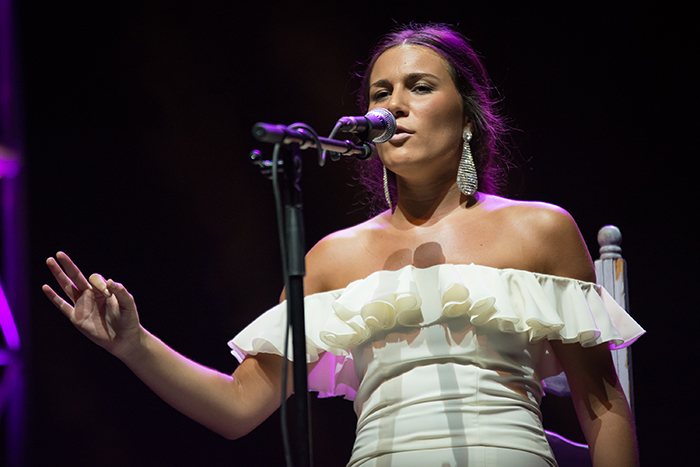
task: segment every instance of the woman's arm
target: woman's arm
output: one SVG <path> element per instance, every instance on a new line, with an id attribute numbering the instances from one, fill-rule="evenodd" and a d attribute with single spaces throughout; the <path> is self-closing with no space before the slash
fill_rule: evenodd
<path id="1" fill-rule="evenodd" d="M 608 346 L 604 344 L 589 348 L 584 348 L 578 344 L 564 344 L 558 341 L 551 341 L 552 346 L 564 369 L 570 387 L 572 398 L 581 427 L 589 446 L 594 467 L 634 467 L 639 465 L 636 437 L 632 415 L 614 367 Z"/>
<path id="2" fill-rule="evenodd" d="M 282 356 L 263 354 L 247 357 L 232 375 L 224 374 L 188 359 L 175 351 L 144 329 L 141 341 L 130 355 L 122 360 L 142 381 L 167 403 L 189 417 L 228 439 L 236 439 L 248 433 L 258 426 L 280 406 L 281 394 Z M 289 365 L 287 395 L 293 393 L 293 377 Z"/>
<path id="3" fill-rule="evenodd" d="M 566 374 L 579 422 L 589 445 L 594 467 L 614 466 L 623 467 L 639 465 L 634 425 L 630 409 L 614 368 L 608 345 L 604 344 L 585 349 L 579 344 L 564 344 L 559 341 L 550 342 Z M 544 220 L 541 235 L 547 273 L 591 282 L 595 282 L 595 275 L 589 253 L 574 221 L 568 213 L 558 208 L 543 213 Z"/>
<path id="4" fill-rule="evenodd" d="M 55 258 L 47 259 L 47 265 L 72 304 L 65 301 L 48 285 L 43 286 L 44 293 L 71 321 L 82 333 L 120 359 L 159 396 L 179 411 L 227 438 L 237 438 L 251 431 L 280 406 L 282 357 L 266 354 L 248 357 L 236 370 L 233 375 L 227 375 L 193 362 L 170 348 L 140 325 L 134 299 L 121 284 L 92 275 L 89 282 L 65 253 L 58 253 Z M 293 383 L 290 370 L 287 394 L 291 394 Z"/>

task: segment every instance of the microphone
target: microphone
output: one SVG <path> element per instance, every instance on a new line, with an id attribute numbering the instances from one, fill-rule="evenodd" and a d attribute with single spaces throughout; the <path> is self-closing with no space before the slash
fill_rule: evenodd
<path id="1" fill-rule="evenodd" d="M 392 113 L 388 110 L 384 108 L 376 108 L 371 110 L 364 116 L 351 116 L 341 117 L 338 121 L 340 131 L 357 133 L 366 131 L 369 139 L 375 143 L 384 143 L 390 140 L 395 134 L 397 127 L 396 121 Z"/>

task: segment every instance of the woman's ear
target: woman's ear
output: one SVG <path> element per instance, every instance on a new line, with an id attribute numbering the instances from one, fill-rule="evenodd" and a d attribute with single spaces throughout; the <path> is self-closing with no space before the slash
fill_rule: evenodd
<path id="1" fill-rule="evenodd" d="M 465 117 L 463 129 L 463 133 L 465 129 L 466 130 L 470 130 L 468 131 L 473 134 L 473 128 L 472 123 L 469 119 L 468 117 Z"/>

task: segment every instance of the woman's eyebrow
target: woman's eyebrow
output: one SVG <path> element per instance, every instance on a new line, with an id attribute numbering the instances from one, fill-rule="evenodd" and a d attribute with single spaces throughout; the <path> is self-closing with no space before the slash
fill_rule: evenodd
<path id="1" fill-rule="evenodd" d="M 439 79 L 437 76 L 430 73 L 422 72 L 415 72 L 417 73 L 412 73 L 407 76 L 408 80 L 414 81 L 423 78 L 428 78 Z"/>
<path id="2" fill-rule="evenodd" d="M 389 81 L 385 79 L 381 79 L 371 84 L 370 87 L 381 87 L 379 86 L 385 87 L 389 85 Z"/>
<path id="3" fill-rule="evenodd" d="M 411 73 L 406 76 L 408 81 L 414 81 L 422 78 L 426 78 L 440 79 L 435 75 L 430 73 L 420 72 L 414 72 L 416 73 Z M 386 79 L 381 79 L 369 85 L 371 87 L 387 86 L 391 83 Z"/>

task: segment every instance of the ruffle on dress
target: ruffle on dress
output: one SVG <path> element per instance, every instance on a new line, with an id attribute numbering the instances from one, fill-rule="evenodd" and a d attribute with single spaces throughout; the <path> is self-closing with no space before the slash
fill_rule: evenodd
<path id="1" fill-rule="evenodd" d="M 396 271 L 379 271 L 342 289 L 306 296 L 305 303 L 307 362 L 319 362 L 309 376 L 309 390 L 319 391 L 319 397 L 338 395 L 353 399 L 359 384 L 352 362 L 351 349 L 372 337 L 375 333 L 399 326 L 420 327 L 453 317 L 467 317 L 473 325 L 495 324 L 500 331 L 510 333 L 527 333 L 530 343 L 535 343 L 543 339 L 555 340 L 589 347 L 608 342 L 613 349 L 628 346 L 645 332 L 615 301 L 602 287 L 589 282 L 513 269 L 497 269 L 484 266 L 443 264 L 424 269 L 408 266 Z M 233 354 L 241 361 L 249 354 L 266 353 L 283 354 L 286 314 L 286 301 L 260 316 L 229 343 Z M 290 344 L 288 359 L 292 355 Z"/>

